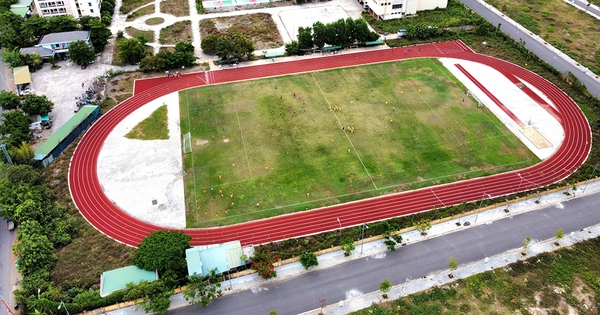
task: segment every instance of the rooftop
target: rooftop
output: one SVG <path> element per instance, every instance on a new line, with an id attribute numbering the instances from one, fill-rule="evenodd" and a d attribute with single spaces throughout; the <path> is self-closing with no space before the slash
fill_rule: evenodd
<path id="1" fill-rule="evenodd" d="M 90 31 L 71 31 L 69 32 L 53 33 L 45 35 L 42 37 L 39 43 L 40 45 L 47 44 L 61 43 L 68 42 L 72 42 L 78 40 L 88 40 L 90 36 Z"/>
<path id="2" fill-rule="evenodd" d="M 158 275 L 157 271 L 150 271 L 141 269 L 136 266 L 129 266 L 125 267 L 104 272 L 101 276 L 101 287 L 100 296 L 103 297 L 107 296 L 111 293 L 120 290 L 125 289 L 127 284 L 130 283 L 138 284 L 144 281 L 153 281 L 158 279 Z"/>

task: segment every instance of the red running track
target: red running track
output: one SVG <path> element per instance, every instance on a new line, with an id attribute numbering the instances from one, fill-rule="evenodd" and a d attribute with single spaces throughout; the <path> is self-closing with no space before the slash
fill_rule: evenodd
<path id="1" fill-rule="evenodd" d="M 573 100 L 551 83 L 526 69 L 499 59 L 474 53 L 461 41 L 413 46 L 410 51 L 400 48 L 349 54 L 332 55 L 317 58 L 270 64 L 186 75 L 181 78 L 164 78 L 136 81 L 136 94 L 107 113 L 92 126 L 82 139 L 72 157 L 69 176 L 69 186 L 73 200 L 84 217 L 97 229 L 108 236 L 127 245 L 136 246 L 153 231 L 164 228 L 134 218 L 112 203 L 104 193 L 97 176 L 97 162 L 100 151 L 106 138 L 119 122 L 139 107 L 156 98 L 178 90 L 205 85 L 207 78 L 211 84 L 273 76 L 421 57 L 449 57 L 479 62 L 504 73 L 509 73 L 533 85 L 547 95 L 556 106 L 556 110 L 564 129 L 565 139 L 554 155 L 543 162 L 521 170 L 364 200 L 224 227 L 201 229 L 185 229 L 186 233 L 192 236 L 192 245 L 216 244 L 239 239 L 243 245 L 259 244 L 338 229 L 340 220 L 342 227 L 356 226 L 361 224 L 433 209 L 434 205 L 439 207 L 457 204 L 463 201 L 477 201 L 488 194 L 494 197 L 515 193 L 518 188 L 522 191 L 534 189 L 566 178 L 586 160 L 591 148 L 591 130 L 585 117 Z"/>

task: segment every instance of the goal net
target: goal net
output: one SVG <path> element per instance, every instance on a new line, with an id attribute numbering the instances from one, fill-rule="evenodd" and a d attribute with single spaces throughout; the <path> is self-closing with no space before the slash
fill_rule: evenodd
<path id="1" fill-rule="evenodd" d="M 183 138 L 183 153 L 190 153 L 192 152 L 191 141 L 191 135 L 189 132 L 185 134 Z"/>

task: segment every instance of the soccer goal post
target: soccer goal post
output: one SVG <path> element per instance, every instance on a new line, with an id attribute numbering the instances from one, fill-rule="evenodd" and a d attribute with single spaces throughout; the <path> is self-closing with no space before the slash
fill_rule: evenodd
<path id="1" fill-rule="evenodd" d="M 467 96 L 469 96 L 473 97 L 473 99 L 477 102 L 477 106 L 478 108 L 484 106 L 484 104 L 469 90 L 468 89 Z"/>
<path id="2" fill-rule="evenodd" d="M 191 141 L 191 135 L 189 132 L 185 134 L 183 138 L 183 153 L 190 153 L 192 152 Z"/>

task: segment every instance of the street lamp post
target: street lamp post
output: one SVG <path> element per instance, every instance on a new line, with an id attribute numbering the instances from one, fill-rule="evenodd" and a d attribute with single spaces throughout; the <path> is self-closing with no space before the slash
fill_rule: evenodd
<path id="1" fill-rule="evenodd" d="M 566 39 L 567 36 L 569 35 L 568 30 L 565 30 L 565 35 L 563 41 L 561 45 L 560 52 L 562 52 L 562 50 L 563 50 Z"/>
<path id="2" fill-rule="evenodd" d="M 342 226 L 341 222 L 339 218 L 336 218 L 339 224 L 339 237 L 341 240 L 341 232 Z"/>
<path id="3" fill-rule="evenodd" d="M 480 202 L 479 208 L 478 209 L 475 220 L 474 221 L 474 225 L 477 222 L 478 216 L 480 212 L 480 210 L 482 206 L 483 201 L 492 197 L 491 195 L 484 192 L 483 193 L 482 198 Z"/>
<path id="4" fill-rule="evenodd" d="M 363 252 L 364 238 L 364 234 L 365 228 L 368 229 L 370 228 L 364 223 L 362 225 L 361 245 L 361 254 L 360 252 L 361 256 Z"/>
<path id="5" fill-rule="evenodd" d="M 65 309 L 65 310 L 67 314 L 67 315 L 71 315 L 70 314 L 64 302 L 61 299 L 61 302 L 58 307 L 58 310 L 60 310 L 63 305 Z"/>
<path id="6" fill-rule="evenodd" d="M 586 183 L 582 191 L 582 194 L 586 192 L 585 191 L 589 182 L 593 176 L 594 176 L 597 168 L 599 164 L 600 163 L 596 163 L 595 165 L 592 173 L 586 182 Z"/>
<path id="7" fill-rule="evenodd" d="M 230 291 L 232 291 L 231 275 L 230 270 L 231 270 L 228 265 L 228 263 L 226 263 L 226 265 L 228 269 L 228 276 L 230 287 Z"/>

